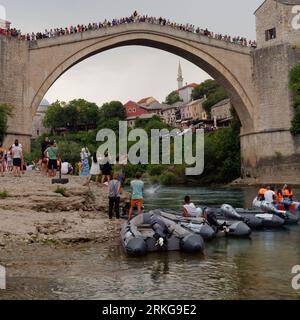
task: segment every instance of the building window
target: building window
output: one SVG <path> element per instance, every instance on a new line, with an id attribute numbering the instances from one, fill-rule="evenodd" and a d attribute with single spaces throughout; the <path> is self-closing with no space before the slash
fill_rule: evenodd
<path id="1" fill-rule="evenodd" d="M 276 28 L 271 28 L 273 29 L 266 30 L 265 34 L 266 38 L 266 41 L 268 41 L 276 38 Z"/>

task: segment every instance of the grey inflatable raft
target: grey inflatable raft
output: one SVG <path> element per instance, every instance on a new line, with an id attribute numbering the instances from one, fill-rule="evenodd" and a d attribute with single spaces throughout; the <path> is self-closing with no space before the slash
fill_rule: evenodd
<path id="1" fill-rule="evenodd" d="M 251 229 L 272 228 L 279 228 L 284 225 L 291 224 L 298 224 L 299 218 L 289 212 L 279 213 L 264 212 L 259 209 L 235 209 L 231 206 L 226 204 L 221 207 L 219 214 L 220 217 L 225 217 L 237 220 L 241 220 L 248 224 Z"/>
<path id="2" fill-rule="evenodd" d="M 182 217 L 179 212 L 163 209 L 159 209 L 154 211 L 163 217 L 173 221 L 185 228 L 197 234 L 200 234 L 204 240 L 209 240 L 221 235 L 229 237 L 249 237 L 251 233 L 251 229 L 242 221 L 220 220 L 216 220 L 214 225 L 210 225 L 208 221 L 202 218 L 187 217 Z M 208 212 L 206 208 L 206 214 L 214 213 L 212 212 Z M 217 224 L 220 227 L 216 227 Z M 225 232 L 218 232 L 223 231 Z"/>
<path id="3" fill-rule="evenodd" d="M 180 226 L 176 223 L 163 217 L 158 215 L 153 212 L 149 212 L 138 216 L 123 225 L 121 232 L 121 240 L 126 253 L 131 256 L 141 256 L 147 254 L 148 252 L 171 251 L 182 251 L 188 253 L 199 253 L 204 251 L 204 239 L 198 234 L 196 234 Z"/>

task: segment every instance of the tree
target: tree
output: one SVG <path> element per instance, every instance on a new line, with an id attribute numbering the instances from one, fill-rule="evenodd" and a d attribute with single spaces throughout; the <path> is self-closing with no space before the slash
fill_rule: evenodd
<path id="1" fill-rule="evenodd" d="M 119 129 L 119 121 L 124 121 L 126 118 L 126 111 L 122 103 L 118 101 L 111 101 L 111 102 L 103 104 L 103 105 L 100 110 L 99 120 L 98 123 L 98 127 L 97 125 L 98 130 L 106 128 L 114 131 L 117 133 Z"/>
<path id="2" fill-rule="evenodd" d="M 205 95 L 207 96 L 215 92 L 220 86 L 215 80 L 209 79 L 203 82 L 195 88 L 194 89 L 192 93 L 192 99 L 195 100 L 202 99 Z"/>
<path id="3" fill-rule="evenodd" d="M 228 98 L 228 96 L 224 89 L 222 87 L 218 87 L 213 93 L 211 93 L 207 96 L 207 100 L 203 103 L 203 107 L 207 113 L 209 113 L 211 112 L 211 108 L 216 104 L 221 101 Z"/>
<path id="4" fill-rule="evenodd" d="M 218 84 L 215 80 L 208 79 L 195 88 L 192 93 L 192 99 L 195 100 L 204 98 L 205 95 L 207 99 L 203 104 L 203 106 L 206 112 L 209 113 L 211 112 L 211 107 L 221 101 L 228 98 L 228 96 L 223 87 Z"/>
<path id="5" fill-rule="evenodd" d="M 126 111 L 122 103 L 118 101 L 111 101 L 111 102 L 103 104 L 103 105 L 100 110 L 100 118 L 103 122 L 104 119 L 104 121 L 111 118 L 116 118 L 120 120 L 125 120 L 126 118 Z"/>
<path id="6" fill-rule="evenodd" d="M 165 129 L 170 129 L 170 127 L 162 121 L 162 120 L 159 116 L 155 115 L 150 119 L 140 119 L 138 118 L 135 123 L 135 128 L 141 128 L 145 130 L 150 137 L 151 131 L 152 129 L 156 129 L 160 130 Z"/>
<path id="7" fill-rule="evenodd" d="M 100 117 L 100 110 L 96 104 L 82 99 L 76 99 L 78 100 L 73 100 L 68 103 L 56 101 L 56 102 L 49 106 L 44 119 L 44 125 L 49 128 L 55 131 L 59 128 L 66 128 L 72 131 L 78 131 L 87 130 L 92 127 L 92 128 L 96 128 L 98 122 Z"/>
<path id="8" fill-rule="evenodd" d="M 171 92 L 166 98 L 166 102 L 165 103 L 169 105 L 173 105 L 174 103 L 183 101 L 180 97 L 179 93 L 177 92 L 179 91 L 175 91 Z"/>
<path id="9" fill-rule="evenodd" d="M 294 135 L 300 134 L 300 64 L 296 64 L 290 71 L 289 76 L 289 82 L 290 86 L 294 93 L 294 102 L 295 112 L 294 117 L 292 121 L 291 132 Z"/>
<path id="10" fill-rule="evenodd" d="M 0 104 L 0 142 L 4 142 L 3 141 L 6 135 L 7 129 L 7 123 L 8 117 L 12 115 L 12 110 L 14 109 L 10 106 L 6 104 L 2 104 L 1 106 Z"/>
<path id="11" fill-rule="evenodd" d="M 73 128 L 79 129 L 78 128 L 78 127 L 82 128 L 84 127 L 87 131 L 89 127 L 96 127 L 97 124 L 99 120 L 100 114 L 100 110 L 98 106 L 94 103 L 87 101 L 83 99 L 76 99 L 78 100 L 73 100 L 68 103 L 67 108 L 69 113 L 69 117 L 67 117 L 67 120 L 69 124 Z"/>
<path id="12" fill-rule="evenodd" d="M 65 106 L 65 102 L 56 101 L 56 102 L 50 105 L 47 110 L 45 116 L 43 123 L 45 127 L 52 129 L 50 130 L 55 130 L 58 128 L 63 127 L 65 126 L 65 122 L 64 120 L 65 116 L 63 108 Z"/>

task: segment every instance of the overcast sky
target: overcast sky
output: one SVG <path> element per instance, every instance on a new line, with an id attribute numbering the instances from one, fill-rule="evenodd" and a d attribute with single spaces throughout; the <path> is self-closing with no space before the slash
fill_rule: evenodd
<path id="1" fill-rule="evenodd" d="M 163 16 L 179 23 L 190 23 L 217 32 L 243 36 L 255 40 L 255 19 L 253 12 L 264 0 L 208 0 L 191 0 L 187 1 L 179 0 L 69 0 L 65 1 L 59 0 L 46 1 L 42 0 L 0 0 L 0 4 L 6 8 L 7 19 L 24 32 L 41 31 L 46 28 L 63 27 L 78 23 L 82 24 L 125 16 L 129 16 L 135 10 L 142 14 L 157 16 Z M 169 53 L 151 48 L 133 46 L 115 49 L 101 53 L 82 62 L 71 69 L 60 78 L 47 93 L 46 98 L 51 102 L 58 100 L 68 101 L 75 98 L 84 98 L 100 105 L 106 101 L 119 100 L 124 103 L 129 100 L 138 100 L 147 96 L 153 96 L 160 101 L 163 101 L 168 93 L 177 88 L 177 73 L 179 59 L 182 64 L 184 81 L 189 83 L 194 82 L 199 83 L 209 77 L 202 70 L 185 60 Z"/>

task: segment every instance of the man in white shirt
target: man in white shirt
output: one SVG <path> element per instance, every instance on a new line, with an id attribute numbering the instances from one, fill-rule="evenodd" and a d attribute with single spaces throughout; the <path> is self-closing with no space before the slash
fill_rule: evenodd
<path id="1" fill-rule="evenodd" d="M 265 201 L 269 203 L 273 203 L 276 199 L 276 194 L 273 187 L 268 187 L 268 191 L 264 194 Z"/>
<path id="2" fill-rule="evenodd" d="M 192 217 L 197 218 L 202 216 L 202 210 L 201 208 L 197 208 L 194 204 L 193 202 L 192 204 L 189 196 L 186 196 L 184 200 L 183 212 L 183 216 L 186 217 Z"/>

